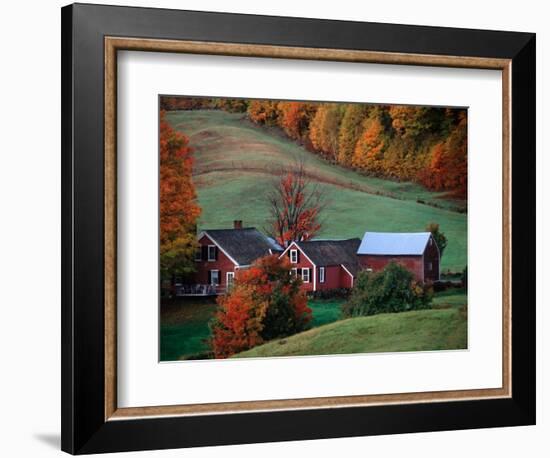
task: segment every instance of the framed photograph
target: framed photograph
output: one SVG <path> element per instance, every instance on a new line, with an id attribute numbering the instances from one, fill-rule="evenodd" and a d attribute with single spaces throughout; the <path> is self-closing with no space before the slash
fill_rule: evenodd
<path id="1" fill-rule="evenodd" d="M 62 449 L 77 454 L 535 424 L 535 34 L 525 33 L 75 4 L 62 8 Z"/>

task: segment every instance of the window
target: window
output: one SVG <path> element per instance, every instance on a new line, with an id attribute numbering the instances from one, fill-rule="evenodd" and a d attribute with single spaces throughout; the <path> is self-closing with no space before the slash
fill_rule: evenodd
<path id="1" fill-rule="evenodd" d="M 202 261 L 202 247 L 200 247 L 196 250 L 195 255 L 195 261 L 199 262 Z"/>
<path id="2" fill-rule="evenodd" d="M 319 281 L 320 283 L 324 283 L 325 281 L 325 267 L 319 267 Z"/>
<path id="3" fill-rule="evenodd" d="M 292 268 L 290 273 L 292 273 L 290 274 L 294 277 L 297 277 L 297 268 Z"/>
<path id="4" fill-rule="evenodd" d="M 428 270 L 431 271 L 432 271 L 432 262 L 429 262 L 428 265 Z"/>
<path id="5" fill-rule="evenodd" d="M 308 268 L 302 268 L 302 279 L 304 283 L 309 283 L 310 281 L 310 269 Z"/>
<path id="6" fill-rule="evenodd" d="M 235 273 L 233 272 L 227 272 L 226 277 L 226 285 L 229 290 L 232 286 L 233 286 Z"/>
<path id="7" fill-rule="evenodd" d="M 208 245 L 208 261 L 215 261 L 216 259 L 216 246 L 214 245 Z"/>
<path id="8" fill-rule="evenodd" d="M 429 246 L 432 246 L 432 238 L 430 238 L 429 241 Z"/>
<path id="9" fill-rule="evenodd" d="M 210 284 L 213 285 L 219 285 L 219 270 L 211 270 L 210 273 Z"/>
<path id="10" fill-rule="evenodd" d="M 298 261 L 298 252 L 296 249 L 292 249 L 291 251 L 290 249 L 290 262 L 293 263 L 297 263 Z"/>

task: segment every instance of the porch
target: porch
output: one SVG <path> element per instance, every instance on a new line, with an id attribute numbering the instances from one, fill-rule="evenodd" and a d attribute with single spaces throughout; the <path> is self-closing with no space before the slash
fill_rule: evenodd
<path id="1" fill-rule="evenodd" d="M 206 284 L 193 284 L 189 285 L 175 285 L 175 297 L 198 296 L 214 296 L 226 293 L 225 292 L 225 288 L 218 285 Z"/>

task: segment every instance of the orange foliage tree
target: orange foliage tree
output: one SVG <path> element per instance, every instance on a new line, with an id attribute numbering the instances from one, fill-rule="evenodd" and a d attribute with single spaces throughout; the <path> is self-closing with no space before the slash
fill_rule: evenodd
<path id="1" fill-rule="evenodd" d="M 380 173 L 382 168 L 381 166 L 385 141 L 383 137 L 383 127 L 380 121 L 377 117 L 370 117 L 364 123 L 364 129 L 356 145 L 353 156 L 352 161 L 353 166 L 370 173 Z"/>
<path id="2" fill-rule="evenodd" d="M 278 120 L 279 113 L 277 108 L 278 102 L 274 101 L 264 100 L 251 100 L 248 105 L 247 112 L 249 117 L 253 122 L 257 124 L 272 125 L 276 125 Z"/>
<path id="3" fill-rule="evenodd" d="M 261 344 L 265 341 L 294 334 L 305 330 L 311 319 L 311 310 L 307 305 L 307 297 L 300 288 L 301 280 L 290 274 L 291 267 L 287 258 L 279 259 L 277 254 L 258 259 L 250 268 L 239 273 L 232 288 L 228 294 L 217 297 L 218 308 L 210 326 L 212 331 L 211 346 L 215 358 L 226 358 L 240 352 Z"/>
<path id="4" fill-rule="evenodd" d="M 272 187 L 267 194 L 270 216 L 268 220 L 268 225 L 265 230 L 274 237 L 281 246 L 286 246 L 293 241 L 305 241 L 316 235 L 321 229 L 320 215 L 325 206 L 326 202 L 324 193 L 308 179 L 303 163 L 299 163 L 293 168 L 283 169 L 278 179 L 273 182 Z"/>
<path id="5" fill-rule="evenodd" d="M 196 247 L 195 233 L 196 229 L 196 222 L 201 210 L 196 201 L 196 194 L 191 175 L 193 164 L 192 150 L 188 145 L 188 137 L 174 130 L 165 118 L 165 113 L 161 111 L 160 126 L 160 259 L 161 275 L 164 279 L 168 278 L 173 274 L 187 274 L 194 270 L 193 258 Z"/>
<path id="6" fill-rule="evenodd" d="M 316 104 L 300 102 L 280 102 L 278 105 L 279 116 L 278 120 L 280 125 L 289 137 L 296 140 L 304 140 L 307 134 L 310 121 L 316 110 Z"/>
<path id="7" fill-rule="evenodd" d="M 445 140 L 438 143 L 432 149 L 430 160 L 425 168 L 420 175 L 420 179 L 423 184 L 430 189 L 438 191 L 447 190 L 451 192 L 454 197 L 465 198 L 467 194 L 467 121 L 465 112 L 460 115 L 458 125 Z"/>

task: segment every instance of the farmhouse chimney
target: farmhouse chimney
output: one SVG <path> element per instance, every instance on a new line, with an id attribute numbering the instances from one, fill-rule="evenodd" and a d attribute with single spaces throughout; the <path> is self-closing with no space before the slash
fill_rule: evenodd
<path id="1" fill-rule="evenodd" d="M 242 229 L 242 220 L 234 220 L 234 229 Z"/>

